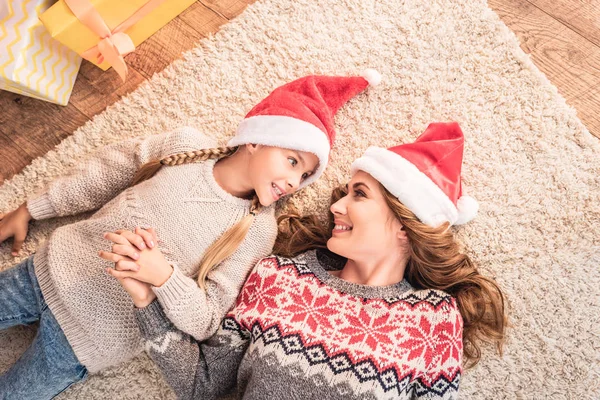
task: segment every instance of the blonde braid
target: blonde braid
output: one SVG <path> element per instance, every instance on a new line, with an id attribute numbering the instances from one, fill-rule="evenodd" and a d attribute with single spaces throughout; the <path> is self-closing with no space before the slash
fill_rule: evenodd
<path id="1" fill-rule="evenodd" d="M 153 160 L 143 165 L 137 172 L 132 182 L 132 186 L 136 185 L 154 176 L 163 165 L 172 166 L 205 161 L 209 159 L 218 159 L 230 156 L 234 154 L 237 151 L 238 147 L 217 147 L 215 148 L 211 148 L 174 154 L 163 158 L 159 160 Z"/>
<path id="2" fill-rule="evenodd" d="M 229 156 L 235 153 L 238 147 L 218 147 L 216 148 L 212 148 L 180 153 L 168 156 L 160 160 L 160 164 L 171 166 L 185 164 L 195 162 L 201 162 L 210 159 L 218 159 Z"/>
<path id="3" fill-rule="evenodd" d="M 250 208 L 250 213 L 252 216 L 256 216 L 262 207 L 262 206 L 260 203 L 258 196 L 255 195 L 252 199 L 251 205 Z"/>
<path id="4" fill-rule="evenodd" d="M 249 214 L 245 216 L 236 224 L 229 229 L 206 250 L 199 269 L 198 274 L 197 281 L 200 287 L 205 288 L 205 284 L 208 273 L 224 260 L 233 254 L 237 249 L 244 239 L 253 221 L 262 207 L 259 201 L 258 196 L 254 195 L 250 207 Z"/>

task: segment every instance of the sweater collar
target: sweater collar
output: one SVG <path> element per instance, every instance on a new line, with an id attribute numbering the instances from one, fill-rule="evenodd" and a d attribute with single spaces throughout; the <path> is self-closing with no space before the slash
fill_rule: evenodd
<path id="1" fill-rule="evenodd" d="M 383 299 L 388 299 L 397 297 L 404 294 L 416 290 L 405 279 L 395 284 L 384 286 L 373 286 L 354 283 L 344 280 L 327 272 L 329 270 L 340 269 L 339 265 L 335 265 L 333 259 L 329 256 L 324 251 L 310 250 L 298 256 L 299 261 L 305 262 L 307 266 L 321 282 L 341 292 L 363 298 L 374 299 L 378 298 Z"/>

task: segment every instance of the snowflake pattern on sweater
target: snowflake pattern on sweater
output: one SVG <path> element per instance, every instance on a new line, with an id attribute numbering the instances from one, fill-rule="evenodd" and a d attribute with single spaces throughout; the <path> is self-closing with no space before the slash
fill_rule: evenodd
<path id="1" fill-rule="evenodd" d="M 373 287 L 349 283 L 328 273 L 329 265 L 322 265 L 316 252 L 312 251 L 291 259 L 273 256 L 260 261 L 247 280 L 234 308 L 226 317 L 216 335 L 204 344 L 195 343 L 203 361 L 196 367 L 203 370 L 202 377 L 209 377 L 217 371 L 221 377 L 231 375 L 227 385 L 237 386 L 239 398 L 268 398 L 284 387 L 284 398 L 296 398 L 295 394 L 302 393 L 301 398 L 370 398 L 385 399 L 434 398 L 451 399 L 457 397 L 462 368 L 462 320 L 454 298 L 439 290 L 415 290 L 405 281 L 386 287 Z M 212 398 L 210 394 L 222 393 L 225 388 L 215 388 L 215 380 L 195 378 L 196 388 L 179 391 L 180 380 L 168 379 L 171 372 L 162 368 L 168 380 L 182 397 Z M 150 354 L 161 367 L 165 366 L 164 359 L 173 357 L 174 347 L 157 350 L 167 336 L 152 335 Z M 224 371 L 231 364 L 240 366 L 233 373 Z"/>

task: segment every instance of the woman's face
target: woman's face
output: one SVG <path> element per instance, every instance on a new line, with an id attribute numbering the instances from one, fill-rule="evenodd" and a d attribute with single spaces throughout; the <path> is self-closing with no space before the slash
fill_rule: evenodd
<path id="1" fill-rule="evenodd" d="M 400 244 L 400 237 L 405 237 L 400 223 L 386 203 L 382 190 L 378 181 L 366 172 L 358 171 L 347 185 L 347 194 L 329 208 L 333 214 L 335 226 L 332 232 L 332 236 L 327 243 L 328 249 L 336 254 L 355 261 L 364 260 L 376 260 L 398 251 Z"/>
<path id="2" fill-rule="evenodd" d="M 247 148 L 251 155 L 248 167 L 251 185 L 259 199 L 261 205 L 268 206 L 278 200 L 285 195 L 289 195 L 297 191 L 301 183 L 311 175 L 316 169 L 318 165 L 318 157 L 311 153 L 269 146 L 257 145 L 248 145 Z"/>

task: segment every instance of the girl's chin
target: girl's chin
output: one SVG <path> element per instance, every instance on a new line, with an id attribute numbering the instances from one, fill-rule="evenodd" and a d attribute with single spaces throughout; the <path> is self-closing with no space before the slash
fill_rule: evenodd
<path id="1" fill-rule="evenodd" d="M 267 207 L 273 204 L 275 201 L 274 199 L 270 197 L 266 199 L 262 196 L 258 195 L 259 202 L 263 207 Z"/>

